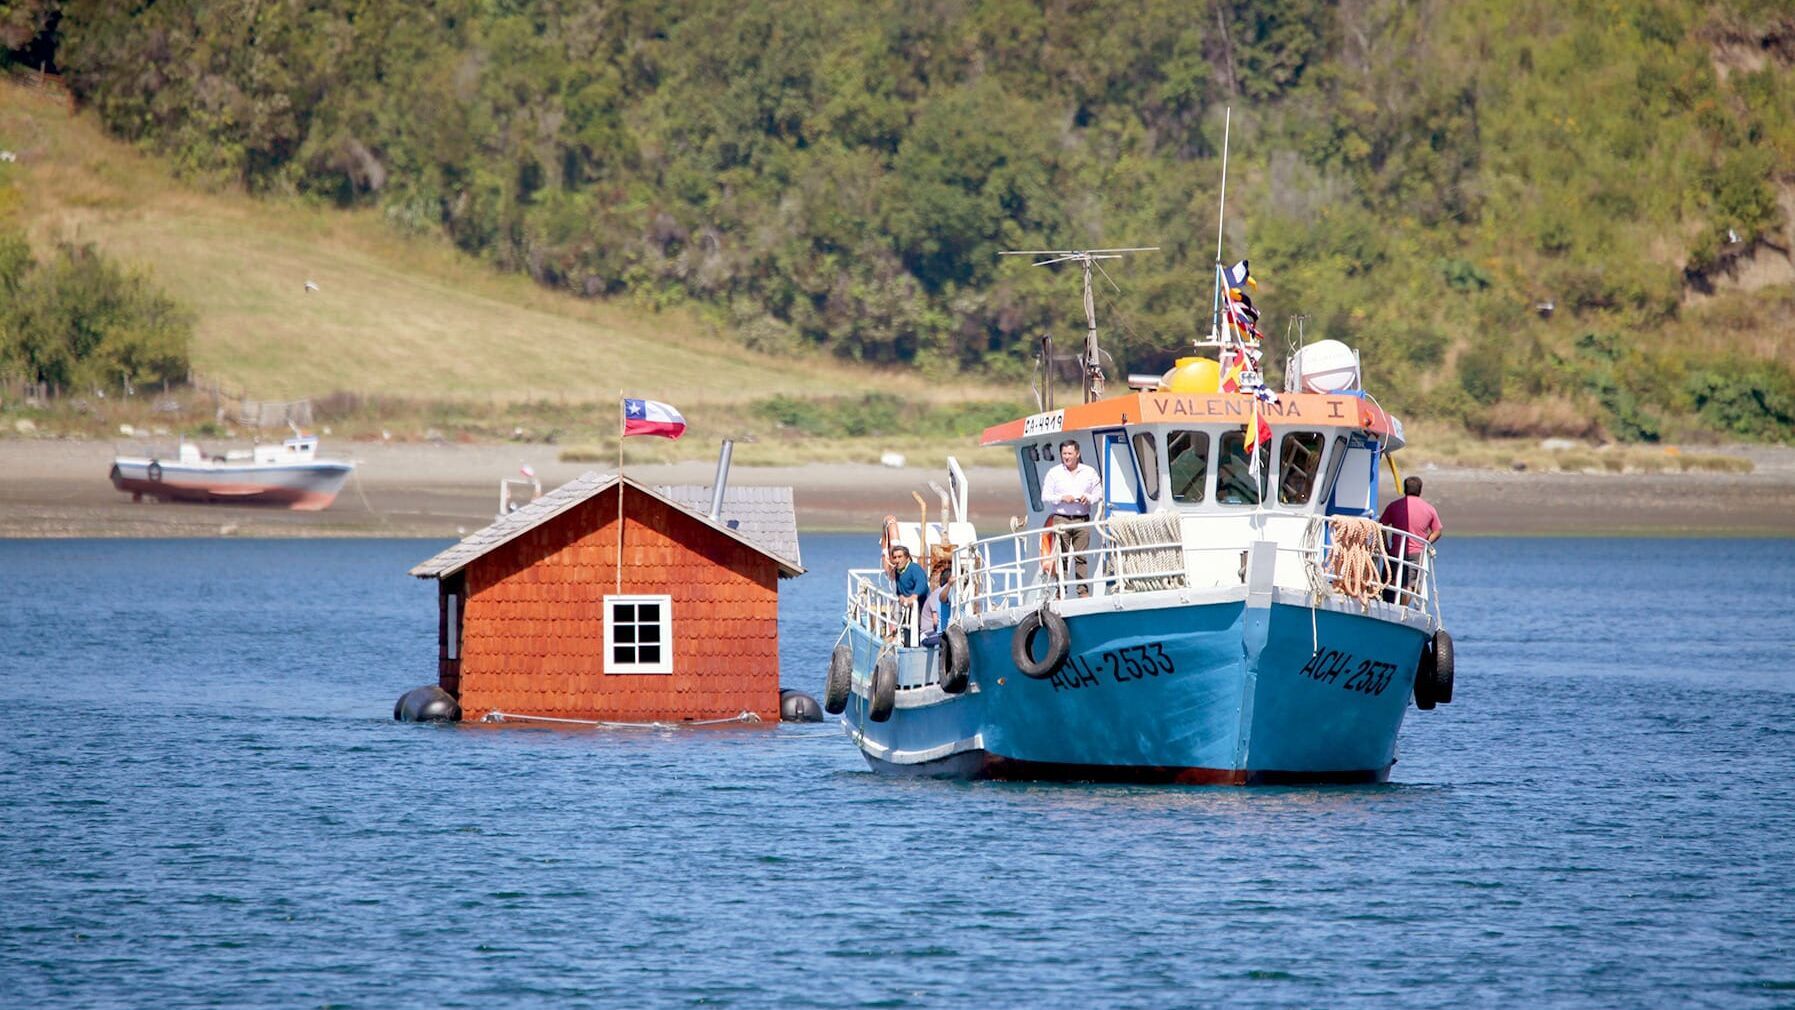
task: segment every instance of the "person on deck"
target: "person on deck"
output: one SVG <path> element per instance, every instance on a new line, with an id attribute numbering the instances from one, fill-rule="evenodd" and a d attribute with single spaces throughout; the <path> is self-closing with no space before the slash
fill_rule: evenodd
<path id="1" fill-rule="evenodd" d="M 930 592 L 926 571 L 912 557 L 908 548 L 901 544 L 894 544 L 890 549 L 890 559 L 896 594 L 901 602 L 908 605 L 907 611 L 922 607 Z"/>
<path id="2" fill-rule="evenodd" d="M 1049 527 L 1090 522 L 1092 506 L 1102 498 L 1102 481 L 1094 468 L 1080 462 L 1080 451 L 1076 441 L 1068 439 L 1060 444 L 1060 458 L 1063 465 L 1052 468 L 1043 479 L 1041 497 L 1049 512 L 1046 522 Z M 1077 596 L 1089 596 L 1087 551 L 1090 541 L 1090 528 L 1086 526 L 1060 534 L 1061 552 L 1073 552 Z"/>
<path id="3" fill-rule="evenodd" d="M 922 645 L 931 647 L 938 644 L 949 618 L 951 603 L 951 561 L 947 564 L 935 564 L 931 566 L 931 578 L 934 588 L 923 604 L 919 617 L 919 627 Z"/>
<path id="4" fill-rule="evenodd" d="M 1391 502 L 1379 517 L 1380 524 L 1410 534 L 1407 538 L 1390 534 L 1386 553 L 1403 563 L 1398 565 L 1385 599 L 1396 603 L 1399 593 L 1411 594 L 1418 583 L 1425 547 L 1438 541 L 1443 532 L 1443 526 L 1436 510 L 1421 497 L 1423 484 L 1420 478 L 1411 476 L 1403 481 L 1403 496 Z"/>

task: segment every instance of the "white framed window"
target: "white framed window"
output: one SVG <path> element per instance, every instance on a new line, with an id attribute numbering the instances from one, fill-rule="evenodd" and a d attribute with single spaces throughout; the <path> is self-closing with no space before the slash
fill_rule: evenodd
<path id="1" fill-rule="evenodd" d="M 608 595 L 604 597 L 606 619 L 604 623 L 605 673 L 610 674 L 668 674 L 672 672 L 672 638 L 671 597 L 667 595 Z"/>
<path id="2" fill-rule="evenodd" d="M 444 647 L 443 658 L 453 661 L 460 658 L 460 639 L 461 629 L 460 596 L 456 593 L 449 593 L 445 597 L 443 640 Z"/>

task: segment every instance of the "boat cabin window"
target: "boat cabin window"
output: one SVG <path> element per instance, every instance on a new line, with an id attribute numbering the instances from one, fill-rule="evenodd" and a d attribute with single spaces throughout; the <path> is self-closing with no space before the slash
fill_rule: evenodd
<path id="1" fill-rule="evenodd" d="M 1023 486 L 1026 490 L 1032 512 L 1039 512 L 1043 510 L 1041 495 L 1041 477 L 1036 464 L 1038 453 L 1034 447 L 1025 445 L 1018 448 L 1018 461 Z"/>
<path id="2" fill-rule="evenodd" d="M 605 599 L 605 674 L 667 674 L 672 672 L 671 635 L 671 598 L 667 595 L 643 596 L 625 596 L 607 595 Z"/>
<path id="3" fill-rule="evenodd" d="M 1207 432 L 1184 430 L 1169 432 L 1167 439 L 1167 456 L 1169 471 L 1169 485 L 1174 501 L 1182 503 L 1198 503 L 1205 499 L 1208 465 L 1209 437 Z"/>
<path id="4" fill-rule="evenodd" d="M 1236 505 L 1257 505 L 1260 500 L 1259 481 L 1252 471 L 1252 461 L 1245 446 L 1245 431 L 1225 431 L 1220 437 L 1218 445 L 1216 500 L 1221 504 Z M 1261 472 L 1267 464 L 1269 451 L 1269 446 L 1258 449 Z"/>
<path id="5" fill-rule="evenodd" d="M 1283 436 L 1279 451 L 1279 471 L 1278 500 L 1281 505 L 1307 505 L 1313 496 L 1325 446 L 1325 436 L 1318 432 L 1293 432 Z"/>
<path id="6" fill-rule="evenodd" d="M 1142 481 L 1141 487 L 1146 499 L 1157 500 L 1160 494 L 1158 452 L 1155 438 L 1152 432 L 1137 432 L 1133 437 L 1133 443 Z"/>
<path id="7" fill-rule="evenodd" d="M 1330 501 L 1333 497 L 1345 456 L 1348 443 L 1345 435 L 1336 435 L 1327 463 L 1327 473 L 1321 485 L 1321 493 L 1323 501 Z"/>

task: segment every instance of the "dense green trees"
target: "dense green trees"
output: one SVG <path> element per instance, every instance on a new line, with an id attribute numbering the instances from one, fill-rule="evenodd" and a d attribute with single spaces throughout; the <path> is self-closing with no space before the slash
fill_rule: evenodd
<path id="1" fill-rule="evenodd" d="M 37 263 L 23 235 L 0 229 L 0 377 L 47 383 L 66 389 L 115 389 L 123 385 L 186 381 L 192 319 L 141 275 L 125 271 L 89 247 L 61 244 L 48 262 Z"/>
<path id="2" fill-rule="evenodd" d="M 1490 398 L 1555 395 L 1607 412 L 1615 430 L 1650 431 L 1602 392 L 1603 369 L 1572 346 L 1581 332 L 1623 332 L 1647 371 L 1686 372 L 1726 337 L 1673 341 L 1664 335 L 1744 257 L 1788 249 L 1795 188 L 1795 12 L 1775 0 L 1592 2 L 1396 0 L 1138 0 L 1134 2 L 678 0 L 437 0 L 242 0 L 124 5 L 98 0 L 0 0 L 1 45 L 30 28 L 48 33 L 71 84 L 115 132 L 167 152 L 190 176 L 382 208 L 399 228 L 442 232 L 461 247 L 574 292 L 710 304 L 749 344 L 773 350 L 806 347 L 933 370 L 1019 370 L 1037 334 L 1082 330 L 1072 279 L 995 256 L 1001 248 L 1147 244 L 1162 250 L 1118 266 L 1105 343 L 1134 368 L 1158 367 L 1208 323 L 1223 106 L 1235 108 L 1227 256 L 1251 255 L 1274 334 L 1299 312 L 1307 331 L 1357 342 L 1398 406 L 1475 420 Z M 1693 411 L 1734 431 L 1773 431 L 1730 419 L 1762 400 L 1669 383 L 1628 409 L 1637 416 Z M 1788 364 L 1770 362 L 1764 389 L 1783 389 Z"/>

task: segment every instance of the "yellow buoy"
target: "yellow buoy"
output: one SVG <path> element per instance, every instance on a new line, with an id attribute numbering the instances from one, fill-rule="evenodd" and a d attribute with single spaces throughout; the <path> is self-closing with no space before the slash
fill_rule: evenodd
<path id="1" fill-rule="evenodd" d="M 1217 360 L 1204 357 L 1185 357 L 1177 359 L 1173 368 L 1166 372 L 1159 382 L 1160 390 L 1178 393 L 1212 394 L 1219 391 L 1220 369 Z"/>

